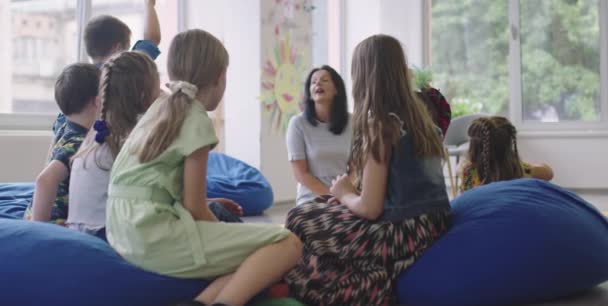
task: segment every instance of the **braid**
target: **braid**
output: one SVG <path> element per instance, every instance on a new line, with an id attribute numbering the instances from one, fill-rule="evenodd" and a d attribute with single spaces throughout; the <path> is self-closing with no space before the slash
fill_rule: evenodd
<path id="1" fill-rule="evenodd" d="M 114 64 L 113 59 L 104 64 L 104 65 L 101 83 L 100 88 L 101 103 L 100 114 L 100 119 L 95 121 L 93 128 L 96 132 L 95 141 L 100 144 L 104 144 L 105 140 L 110 133 L 107 124 L 106 120 L 107 108 L 107 102 L 109 94 L 109 89 L 110 77 L 112 70 Z"/>
<path id="2" fill-rule="evenodd" d="M 100 119 L 104 121 L 106 120 L 107 104 L 107 99 L 109 95 L 110 81 L 110 76 L 111 76 L 114 64 L 114 60 L 112 59 L 104 64 L 104 73 L 102 77 L 100 88 L 99 92 L 100 92 L 101 109 L 100 110 Z"/>
<path id="3" fill-rule="evenodd" d="M 481 127 L 482 133 L 482 148 L 481 161 L 482 165 L 483 173 L 479 173 L 482 184 L 486 184 L 490 182 L 490 164 L 491 154 L 490 150 L 491 146 L 491 132 L 492 126 L 490 121 L 486 119 L 482 121 Z"/>
<path id="4" fill-rule="evenodd" d="M 509 129 L 512 146 L 513 152 L 514 166 L 513 164 L 514 170 L 513 177 L 516 178 L 520 178 L 524 176 L 524 171 L 519 155 L 517 143 L 517 132 L 516 127 L 509 123 Z"/>

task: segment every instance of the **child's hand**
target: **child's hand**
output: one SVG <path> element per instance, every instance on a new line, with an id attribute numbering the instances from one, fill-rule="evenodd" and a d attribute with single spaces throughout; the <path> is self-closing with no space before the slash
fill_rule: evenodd
<path id="1" fill-rule="evenodd" d="M 232 213 L 237 216 L 242 216 L 243 214 L 243 210 L 241 206 L 235 202 L 229 199 L 223 198 L 211 198 L 207 200 L 209 201 L 207 202 L 216 202 L 221 204 L 225 208 Z"/>
<path id="2" fill-rule="evenodd" d="M 327 202 L 328 204 L 333 205 L 339 205 L 342 203 L 335 197 L 331 197 Z"/>
<path id="3" fill-rule="evenodd" d="M 332 185 L 330 191 L 336 199 L 341 199 L 344 195 L 349 194 L 356 194 L 357 191 L 352 182 L 347 174 L 343 174 L 332 180 Z"/>

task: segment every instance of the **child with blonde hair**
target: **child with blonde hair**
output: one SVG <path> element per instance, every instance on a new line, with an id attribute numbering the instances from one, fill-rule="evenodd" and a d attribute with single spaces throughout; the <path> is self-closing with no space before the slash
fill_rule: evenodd
<path id="1" fill-rule="evenodd" d="M 126 139 L 137 123 L 139 118 L 161 94 L 159 76 L 156 65 L 150 57 L 138 51 L 128 51 L 117 54 L 103 64 L 100 85 L 100 109 L 98 117 L 93 127 L 89 132 L 77 154 L 73 158 L 72 168 L 70 178 L 70 207 L 67 221 L 68 227 L 96 236 L 105 240 L 105 230 L 107 193 L 111 169 L 114 161 Z M 242 208 L 235 203 L 226 199 L 209 199 L 213 212 L 219 217 L 239 219 L 228 210 L 237 215 L 242 215 Z"/>
<path id="2" fill-rule="evenodd" d="M 459 174 L 461 183 L 460 190 L 462 192 L 483 184 L 526 177 L 542 179 L 548 181 L 553 178 L 553 171 L 548 165 L 544 164 L 535 165 L 521 161 L 517 147 L 516 128 L 507 118 L 499 116 L 476 118 L 468 128 L 468 135 L 470 139 L 469 148 L 467 159 L 463 161 Z"/>
<path id="3" fill-rule="evenodd" d="M 352 63 L 354 110 L 354 131 L 349 174 L 336 177 L 329 191 L 335 197 L 326 203 L 303 204 L 291 210 L 288 215 L 287 227 L 299 236 L 305 245 L 303 259 L 285 278 L 295 296 L 310 305 L 394 305 L 392 287 L 397 276 L 408 267 L 447 230 L 450 208 L 442 170 L 443 148 L 439 128 L 435 126 L 423 103 L 419 101 L 411 85 L 408 68 L 400 42 L 391 36 L 375 35 L 364 40 L 355 48 Z"/>
<path id="4" fill-rule="evenodd" d="M 297 237 L 280 226 L 257 224 L 239 224 L 219 223 L 206 204 L 206 170 L 209 151 L 218 143 L 208 112 L 215 109 L 220 102 L 225 91 L 228 52 L 217 38 L 202 30 L 191 30 L 178 34 L 172 41 L 168 56 L 168 66 L 170 95 L 155 102 L 141 119 L 125 142 L 113 165 L 108 195 L 106 226 L 108 240 L 114 249 L 128 261 L 144 269 L 166 275 L 184 278 L 216 278 L 194 301 L 179 305 L 243 305 L 259 291 L 277 281 L 295 265 L 301 254 L 301 243 Z"/>

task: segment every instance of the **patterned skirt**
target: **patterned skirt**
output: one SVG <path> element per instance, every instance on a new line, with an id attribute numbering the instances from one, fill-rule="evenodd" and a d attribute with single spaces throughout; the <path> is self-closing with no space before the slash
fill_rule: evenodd
<path id="1" fill-rule="evenodd" d="M 297 206 L 289 212 L 286 226 L 300 238 L 304 244 L 303 256 L 297 266 L 287 274 L 286 279 L 289 286 L 291 295 L 310 305 L 391 305 L 395 299 L 392 290 L 394 281 L 399 274 L 408 267 L 436 240 L 449 228 L 449 212 L 440 212 L 427 214 L 397 222 L 383 221 L 371 221 L 356 216 L 345 206 L 314 203 Z"/>

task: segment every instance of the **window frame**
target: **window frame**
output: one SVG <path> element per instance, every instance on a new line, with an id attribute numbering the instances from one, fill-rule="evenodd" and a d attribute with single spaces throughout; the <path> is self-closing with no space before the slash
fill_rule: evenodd
<path id="1" fill-rule="evenodd" d="M 42 131 L 46 130 L 50 131 L 52 125 L 58 114 L 32 113 L 18 113 L 0 113 L 0 131 L 5 130 L 11 131 L 12 130 Z M 77 0 L 75 12 L 77 27 L 77 34 L 78 40 L 76 44 L 76 53 L 77 55 L 76 62 L 87 62 L 89 61 L 85 48 L 83 39 L 85 26 L 92 16 L 92 0 Z M 187 0 L 176 0 L 177 10 L 177 27 L 179 32 L 185 30 L 187 23 L 187 14 L 185 13 L 187 8 Z"/>
<path id="2" fill-rule="evenodd" d="M 509 0 L 508 7 L 509 44 L 508 67 L 508 78 L 509 100 L 508 110 L 509 118 L 522 132 L 563 132 L 574 131 L 604 134 L 608 129 L 608 0 L 599 0 L 600 54 L 600 117 L 598 121 L 590 122 L 578 121 L 545 122 L 527 121 L 523 120 L 523 109 L 521 55 L 520 16 L 520 1 L 526 0 Z M 432 52 L 430 42 L 432 38 L 432 0 L 423 0 L 423 6 L 423 30 L 423 37 L 422 46 L 425 65 L 432 65 Z"/>

